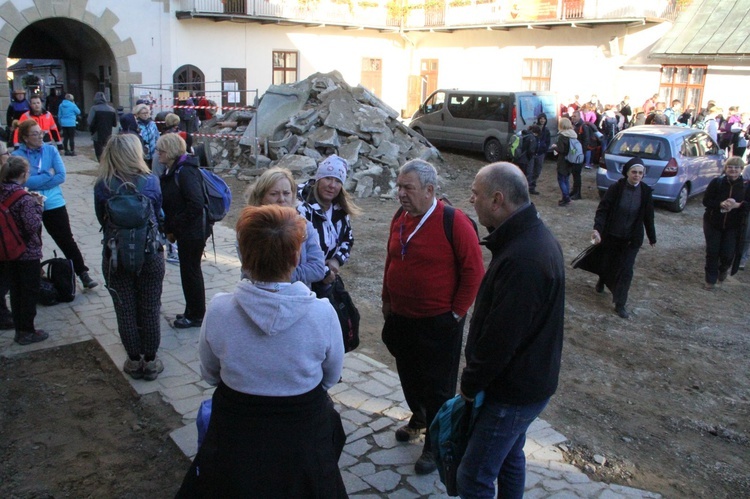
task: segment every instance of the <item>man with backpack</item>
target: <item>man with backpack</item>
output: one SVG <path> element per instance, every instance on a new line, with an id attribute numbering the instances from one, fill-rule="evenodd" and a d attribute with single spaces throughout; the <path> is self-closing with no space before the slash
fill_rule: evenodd
<path id="1" fill-rule="evenodd" d="M 464 325 L 467 312 L 474 298 L 483 274 L 482 257 L 477 234 L 468 216 L 436 199 L 437 173 L 434 167 L 426 161 L 416 159 L 406 162 L 400 169 L 397 180 L 398 194 L 401 208 L 391 222 L 382 291 L 384 325 L 382 333 L 383 342 L 394 357 L 405 398 L 412 413 L 409 423 L 395 431 L 395 439 L 401 442 L 415 440 L 426 431 L 443 403 L 455 395 Z M 415 465 L 416 474 L 427 474 L 437 469 L 428 433 L 422 453 Z"/>
<path id="2" fill-rule="evenodd" d="M 484 400 L 477 414 L 471 434 L 457 473 L 457 488 L 461 498 L 487 497 L 518 498 L 523 496 L 525 485 L 525 463 L 524 447 L 528 427 L 544 409 L 557 388 L 561 362 L 565 306 L 565 264 L 560 246 L 530 202 L 526 181 L 514 166 L 508 163 L 494 163 L 481 169 L 473 182 L 471 200 L 480 223 L 491 231 L 483 242 L 491 252 L 492 258 L 477 295 L 465 350 L 466 364 L 461 376 L 460 394 L 469 404 L 483 391 Z"/>
<path id="3" fill-rule="evenodd" d="M 529 171 L 529 167 L 532 162 L 537 149 L 538 139 L 537 139 L 539 128 L 536 127 L 537 134 L 533 133 L 532 128 L 536 126 L 534 125 L 526 129 L 521 132 L 520 146 L 517 146 L 514 163 L 527 175 Z"/>

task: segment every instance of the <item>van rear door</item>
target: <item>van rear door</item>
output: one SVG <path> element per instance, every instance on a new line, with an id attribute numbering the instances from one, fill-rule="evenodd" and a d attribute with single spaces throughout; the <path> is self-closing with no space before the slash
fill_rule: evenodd
<path id="1" fill-rule="evenodd" d="M 556 94 L 552 92 L 515 92 L 515 131 L 523 131 L 536 122 L 538 115 L 544 112 L 547 117 L 547 127 L 550 132 L 551 138 L 551 144 L 555 144 L 557 139 L 558 129 L 558 111 Z"/>

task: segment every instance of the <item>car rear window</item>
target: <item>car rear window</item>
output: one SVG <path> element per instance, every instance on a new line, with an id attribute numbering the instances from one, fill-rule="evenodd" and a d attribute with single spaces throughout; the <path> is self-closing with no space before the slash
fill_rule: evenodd
<path id="1" fill-rule="evenodd" d="M 668 160 L 670 156 L 670 150 L 668 142 L 664 138 L 630 134 L 625 133 L 618 136 L 607 149 L 607 153 L 616 155 L 658 160 Z"/>

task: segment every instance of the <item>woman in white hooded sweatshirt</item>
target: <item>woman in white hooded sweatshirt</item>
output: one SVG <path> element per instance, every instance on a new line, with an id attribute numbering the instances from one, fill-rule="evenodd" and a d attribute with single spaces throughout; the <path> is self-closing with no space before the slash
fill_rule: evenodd
<path id="1" fill-rule="evenodd" d="M 240 280 L 234 292 L 217 294 L 210 302 L 202 326 L 199 344 L 202 375 L 208 383 L 218 385 L 212 400 L 212 412 L 206 436 L 176 497 L 313 497 L 328 498 L 347 497 L 337 463 L 346 439 L 341 422 L 326 391 L 340 380 L 344 353 L 340 326 L 336 313 L 327 300 L 319 300 L 301 281 L 291 283 L 291 276 L 299 261 L 300 249 L 306 234 L 306 223 L 293 208 L 274 205 L 245 207 L 236 225 L 243 272 L 253 278 Z"/>

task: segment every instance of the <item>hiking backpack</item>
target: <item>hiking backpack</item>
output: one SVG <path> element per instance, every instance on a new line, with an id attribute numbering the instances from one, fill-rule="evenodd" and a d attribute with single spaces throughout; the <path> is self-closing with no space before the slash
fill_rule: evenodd
<path id="1" fill-rule="evenodd" d="M 520 155 L 521 149 L 521 138 L 517 135 L 513 134 L 510 140 L 508 150 L 508 158 L 510 161 L 515 163 Z"/>
<path id="2" fill-rule="evenodd" d="M 139 190 L 146 182 L 146 177 L 139 177 L 138 186 L 130 182 L 122 182 L 106 202 L 105 207 L 105 214 L 104 243 L 109 252 L 109 262 L 111 271 L 122 270 L 129 273 L 140 273 L 147 254 L 152 254 L 158 251 L 161 244 L 158 228 L 154 220 L 153 206 L 150 199 Z"/>
<path id="3" fill-rule="evenodd" d="M 232 199 L 232 195 L 231 191 L 224 180 L 212 171 L 204 168 L 198 168 L 201 174 L 203 180 L 204 202 L 204 207 L 208 223 L 215 223 L 223 220 L 230 208 Z M 180 166 L 175 173 L 175 182 L 179 188 L 179 173 L 183 166 Z"/>
<path id="4" fill-rule="evenodd" d="M 54 251 L 54 258 L 46 260 L 41 263 L 41 268 L 46 270 L 46 278 L 51 282 L 55 289 L 57 302 L 70 302 L 74 300 L 76 292 L 75 274 L 72 260 L 58 257 L 56 251 Z"/>
<path id="5" fill-rule="evenodd" d="M 431 423 L 430 428 L 430 435 L 433 453 L 439 474 L 449 496 L 458 496 L 456 479 L 457 471 L 466 449 L 479 410 L 483 404 L 484 392 L 479 392 L 473 402 L 468 402 L 459 394 L 444 403 Z"/>
<path id="6" fill-rule="evenodd" d="M 14 192 L 0 204 L 0 261 L 10 261 L 18 259 L 26 250 L 26 245 L 21 235 L 15 220 L 9 210 L 12 205 L 24 195 L 28 194 L 25 190 L 19 189 Z"/>
<path id="7" fill-rule="evenodd" d="M 582 146 L 580 142 L 577 138 L 569 138 L 569 150 L 565 158 L 569 163 L 574 164 L 580 164 L 584 162 L 584 155 Z"/>
<path id="8" fill-rule="evenodd" d="M 351 351 L 357 348 L 359 344 L 359 334 L 360 314 L 353 302 L 349 293 L 345 288 L 343 281 L 337 274 L 335 281 L 329 287 L 327 291 L 324 295 L 330 302 L 337 314 L 341 328 L 345 353 Z"/>

